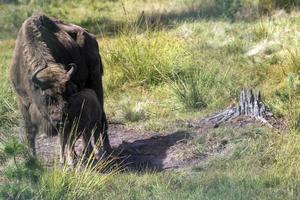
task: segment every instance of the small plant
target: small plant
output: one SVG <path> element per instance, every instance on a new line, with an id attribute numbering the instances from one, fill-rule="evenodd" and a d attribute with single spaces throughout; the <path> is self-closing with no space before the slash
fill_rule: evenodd
<path id="1" fill-rule="evenodd" d="M 261 22 L 260 22 L 255 26 L 254 27 L 254 34 L 257 40 L 267 39 L 270 34 L 269 28 L 265 23 Z"/>
<path id="2" fill-rule="evenodd" d="M 140 102 L 138 103 L 134 106 L 127 105 L 129 106 L 124 107 L 123 111 L 124 113 L 124 118 L 129 121 L 132 122 L 134 122 L 142 120 L 146 118 L 146 115 L 144 111 L 143 112 L 142 103 Z"/>
<path id="3" fill-rule="evenodd" d="M 119 118 L 119 120 L 129 122 L 135 122 L 143 120 L 145 120 L 147 117 L 145 110 L 145 102 L 141 101 L 137 101 L 132 99 L 133 98 L 124 98 L 119 102 L 119 106 L 120 106 L 117 112 L 117 118 Z"/>
<path id="4" fill-rule="evenodd" d="M 207 105 L 205 101 L 199 84 L 199 80 L 192 74 L 186 74 L 188 75 L 184 75 L 181 77 L 177 76 L 176 80 L 173 82 L 172 86 L 175 94 L 178 99 L 186 108 L 197 109 L 205 108 Z"/>
<path id="5" fill-rule="evenodd" d="M 225 100 L 229 96 L 227 92 L 230 92 L 231 88 L 230 83 L 227 76 L 229 69 L 223 73 L 222 69 L 218 67 L 204 64 L 200 64 L 196 67 L 194 66 L 186 67 L 185 72 L 174 73 L 173 78 L 170 82 L 170 87 L 172 88 L 175 95 L 179 101 L 185 108 L 190 109 L 195 109 L 200 110 L 206 108 L 214 108 L 222 104 Z"/>

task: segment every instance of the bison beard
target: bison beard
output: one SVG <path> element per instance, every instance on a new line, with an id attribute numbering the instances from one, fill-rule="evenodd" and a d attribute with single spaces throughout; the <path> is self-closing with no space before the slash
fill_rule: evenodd
<path id="1" fill-rule="evenodd" d="M 17 94 L 19 105 L 25 124 L 25 132 L 30 146 L 34 155 L 36 154 L 35 145 L 35 139 L 39 129 L 42 129 L 41 124 L 46 124 L 47 129 L 46 132 L 50 134 L 56 134 L 61 123 L 64 111 L 66 111 L 67 100 L 72 94 L 85 88 L 89 88 L 95 92 L 101 109 L 101 119 L 100 123 L 102 128 L 101 133 L 106 140 L 103 146 L 105 151 L 109 151 L 110 147 L 107 135 L 107 122 L 105 113 L 103 107 L 103 91 L 102 82 L 103 68 L 99 52 L 98 44 L 94 36 L 82 28 L 72 24 L 67 24 L 59 20 L 48 17 L 42 14 L 35 14 L 27 19 L 23 24 L 18 34 L 11 67 L 10 70 L 10 77 Z"/>

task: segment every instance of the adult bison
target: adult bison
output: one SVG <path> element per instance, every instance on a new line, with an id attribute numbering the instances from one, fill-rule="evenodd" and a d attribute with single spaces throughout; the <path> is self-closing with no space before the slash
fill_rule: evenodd
<path id="1" fill-rule="evenodd" d="M 103 106 L 103 89 L 102 85 L 103 65 L 102 65 L 97 42 L 94 36 L 81 27 L 71 24 L 67 24 L 59 20 L 48 17 L 43 14 L 35 14 L 27 19 L 23 24 L 18 34 L 11 67 L 10 72 L 10 77 L 17 94 L 19 105 L 25 124 L 25 130 L 28 141 L 34 155 L 36 154 L 35 145 L 35 139 L 38 132 L 42 127 L 41 124 L 46 124 L 46 132 L 52 134 L 57 134 L 67 107 L 67 98 L 73 94 L 85 88 L 93 89 L 96 94 L 102 110 L 101 121 L 103 127 L 102 132 L 103 145 L 104 151 L 110 151 L 110 147 L 107 134 L 107 122 Z"/>

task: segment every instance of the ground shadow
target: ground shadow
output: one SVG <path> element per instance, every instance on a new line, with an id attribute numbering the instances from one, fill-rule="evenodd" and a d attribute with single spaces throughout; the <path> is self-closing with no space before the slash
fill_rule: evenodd
<path id="1" fill-rule="evenodd" d="M 110 19 L 105 17 L 101 17 L 96 19 L 88 18 L 81 21 L 78 25 L 85 28 L 86 29 L 90 32 L 97 35 L 98 36 L 113 37 L 118 35 L 124 28 L 125 27 L 130 25 L 131 24 L 125 21 L 119 21 Z"/>
<path id="2" fill-rule="evenodd" d="M 136 140 L 132 142 L 122 142 L 118 147 L 114 149 L 114 153 L 116 161 L 121 168 L 126 171 L 136 171 L 141 172 L 147 170 L 161 171 L 170 168 L 176 168 L 178 163 L 175 161 L 170 162 L 165 158 L 172 152 L 167 152 L 170 148 L 178 143 L 186 140 L 191 137 L 190 133 L 183 131 L 179 131 L 174 133 L 166 135 L 159 135 L 153 136 L 147 139 Z"/>

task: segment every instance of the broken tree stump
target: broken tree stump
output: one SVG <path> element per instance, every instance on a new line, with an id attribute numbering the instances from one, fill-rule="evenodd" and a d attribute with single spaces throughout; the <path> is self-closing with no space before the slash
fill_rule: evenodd
<path id="1" fill-rule="evenodd" d="M 232 120 L 233 119 L 239 116 L 247 116 L 252 117 L 258 120 L 267 125 L 272 127 L 272 125 L 268 123 L 267 119 L 266 121 L 266 116 L 272 116 L 272 113 L 268 112 L 265 105 L 262 101 L 261 96 L 261 94 L 259 90 L 255 96 L 252 89 L 245 90 L 247 89 L 243 89 L 240 93 L 238 102 L 236 106 L 234 107 L 230 107 L 223 111 L 219 112 L 212 116 L 205 119 L 208 122 L 214 124 L 214 127 L 218 127 L 221 123 Z"/>
<path id="2" fill-rule="evenodd" d="M 237 109 L 238 115 L 243 115 L 255 117 L 262 117 L 264 116 L 266 111 L 266 107 L 262 101 L 261 100 L 261 96 L 260 91 L 258 91 L 256 97 L 253 93 L 252 89 L 247 90 L 243 89 L 240 93 L 239 102 L 236 109 Z"/>

